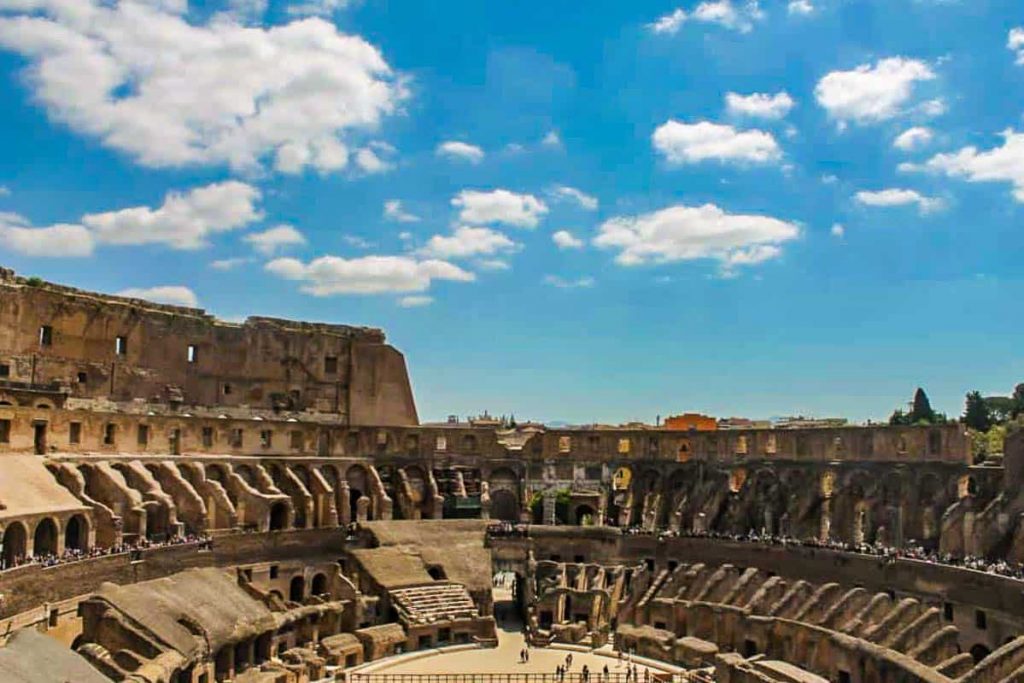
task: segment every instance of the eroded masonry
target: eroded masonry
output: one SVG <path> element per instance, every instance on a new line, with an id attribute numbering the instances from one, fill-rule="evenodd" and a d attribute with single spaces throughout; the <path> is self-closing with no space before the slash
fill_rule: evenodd
<path id="1" fill-rule="evenodd" d="M 498 636 L 491 577 L 512 577 L 513 611 L 533 646 L 605 646 L 680 666 L 677 680 L 977 683 L 1024 680 L 1024 523 L 1024 433 L 1008 437 L 1003 461 L 972 464 L 966 435 L 959 426 L 684 431 L 653 427 L 550 428 L 533 423 L 507 428 L 491 421 L 419 425 L 405 360 L 378 329 L 255 318 L 228 324 L 199 311 L 71 289 L 0 272 L 0 680 L 38 683 L 123 681 L 183 683 L 339 681 L 368 662 L 449 644 L 493 646 Z"/>

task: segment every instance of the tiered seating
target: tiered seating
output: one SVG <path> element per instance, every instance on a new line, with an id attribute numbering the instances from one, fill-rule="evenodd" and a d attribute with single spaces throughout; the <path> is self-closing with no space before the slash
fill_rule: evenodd
<path id="1" fill-rule="evenodd" d="M 390 590 L 392 601 L 403 620 L 409 623 L 431 623 L 442 621 L 478 617 L 477 609 L 464 585 L 453 583 L 433 583 L 433 584 Z"/>

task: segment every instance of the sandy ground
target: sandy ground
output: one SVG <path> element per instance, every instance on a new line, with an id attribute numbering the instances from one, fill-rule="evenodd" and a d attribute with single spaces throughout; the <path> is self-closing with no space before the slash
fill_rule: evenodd
<path id="1" fill-rule="evenodd" d="M 568 651 L 550 648 L 529 648 L 529 662 L 519 663 L 519 653 L 526 646 L 518 619 L 498 623 L 498 647 L 457 652 L 422 658 L 406 662 L 397 662 L 391 666 L 374 667 L 374 673 L 554 673 L 557 665 L 564 664 Z M 573 661 L 569 672 L 579 672 L 585 663 L 592 673 L 600 673 L 606 665 L 611 673 L 625 673 L 626 661 L 620 663 L 616 658 L 580 652 L 572 652 Z M 495 588 L 494 595 L 496 607 L 511 599 L 510 592 Z M 638 665 L 637 670 L 642 673 L 646 667 Z M 511 604 L 507 603 L 508 611 L 511 612 Z"/>

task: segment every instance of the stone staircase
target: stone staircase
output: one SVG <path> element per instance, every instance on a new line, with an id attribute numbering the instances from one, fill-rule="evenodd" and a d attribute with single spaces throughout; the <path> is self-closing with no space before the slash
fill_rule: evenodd
<path id="1" fill-rule="evenodd" d="M 408 623 L 426 624 L 441 621 L 478 617 L 478 611 L 465 587 L 461 584 L 439 582 L 426 585 L 395 589 L 390 591 L 392 602 L 398 611 L 401 618 Z"/>

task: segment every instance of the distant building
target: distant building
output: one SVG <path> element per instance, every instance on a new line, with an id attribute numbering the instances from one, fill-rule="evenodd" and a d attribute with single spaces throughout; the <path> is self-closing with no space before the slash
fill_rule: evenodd
<path id="1" fill-rule="evenodd" d="M 748 429 L 770 429 L 774 426 L 770 420 L 754 420 L 747 418 L 733 417 L 723 418 L 718 420 L 718 430 Z"/>
<path id="2" fill-rule="evenodd" d="M 666 417 L 664 421 L 664 428 L 670 430 L 693 431 L 716 431 L 718 428 L 718 421 L 713 417 L 696 413 L 685 413 L 679 415 Z"/>

